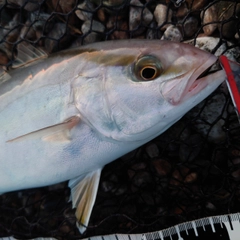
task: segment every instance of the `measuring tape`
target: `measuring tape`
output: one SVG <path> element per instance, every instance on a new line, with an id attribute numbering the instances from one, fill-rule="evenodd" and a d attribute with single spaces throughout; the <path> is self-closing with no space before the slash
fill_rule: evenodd
<path id="1" fill-rule="evenodd" d="M 139 234 L 117 234 L 102 236 L 96 236 L 83 239 L 84 240 L 209 240 L 207 239 L 216 240 L 240 240 L 240 213 L 236 213 L 234 214 L 222 215 L 218 216 L 208 217 L 188 222 L 183 223 L 170 228 L 159 231 L 147 233 Z M 0 240 L 15 240 L 15 237 L 3 237 L 5 238 L 0 238 Z M 35 238 L 35 240 L 55 240 L 55 238 L 44 238 Z"/>
<path id="2" fill-rule="evenodd" d="M 240 213 L 235 214 L 231 214 L 211 217 L 200 219 L 193 221 L 180 224 L 170 228 L 159 231 L 149 233 L 137 234 L 118 234 L 103 236 L 99 236 L 87 238 L 84 240 L 205 240 L 209 239 L 214 240 L 240 240 Z"/>

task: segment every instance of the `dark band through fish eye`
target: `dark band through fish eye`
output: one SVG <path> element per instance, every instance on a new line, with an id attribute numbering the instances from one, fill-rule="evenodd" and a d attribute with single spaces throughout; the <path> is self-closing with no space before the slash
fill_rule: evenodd
<path id="1" fill-rule="evenodd" d="M 141 75 L 143 79 L 149 80 L 153 80 L 157 72 L 157 69 L 156 68 L 151 66 L 148 66 L 146 67 L 141 70 Z"/>
<path id="2" fill-rule="evenodd" d="M 141 56 L 135 63 L 133 67 L 133 72 L 138 81 L 150 81 L 155 79 L 160 76 L 163 70 L 162 67 L 160 60 L 156 57 L 151 55 L 144 55 L 146 56 Z"/>

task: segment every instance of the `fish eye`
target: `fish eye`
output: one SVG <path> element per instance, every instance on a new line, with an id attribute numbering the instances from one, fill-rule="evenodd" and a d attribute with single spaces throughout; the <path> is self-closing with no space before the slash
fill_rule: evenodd
<path id="1" fill-rule="evenodd" d="M 138 80 L 141 81 L 150 81 L 155 79 L 161 75 L 162 71 L 162 66 L 160 60 L 154 56 L 148 55 L 146 55 L 141 57 L 135 62 L 134 67 L 134 73 Z"/>

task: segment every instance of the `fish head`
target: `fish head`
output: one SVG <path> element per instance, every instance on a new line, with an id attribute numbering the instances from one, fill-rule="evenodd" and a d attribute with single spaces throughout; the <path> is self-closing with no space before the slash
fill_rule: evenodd
<path id="1" fill-rule="evenodd" d="M 225 78 L 223 70 L 201 77 L 200 76 L 216 62 L 217 58 L 213 55 L 186 44 L 163 41 L 143 41 L 139 40 L 134 42 L 123 41 L 119 42 L 111 42 L 106 45 L 99 46 L 99 51 L 92 52 L 88 57 L 88 66 L 86 72 L 90 71 L 93 77 L 87 86 L 79 80 L 75 83 L 75 99 L 76 105 L 86 121 L 90 125 L 104 136 L 115 141 L 135 141 L 146 142 L 162 133 L 184 115 L 188 111 L 215 90 Z M 82 89 L 83 85 L 85 90 L 80 90 L 76 92 L 76 89 Z M 84 101 L 82 97 L 87 94 Z"/>

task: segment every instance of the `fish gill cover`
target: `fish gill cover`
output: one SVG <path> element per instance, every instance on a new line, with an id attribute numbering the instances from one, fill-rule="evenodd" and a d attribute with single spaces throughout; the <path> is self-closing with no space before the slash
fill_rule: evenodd
<path id="1" fill-rule="evenodd" d="M 117 233 L 140 233 L 160 230 L 182 222 L 209 216 L 236 212 L 240 211 L 240 127 L 226 86 L 222 84 L 214 93 L 188 113 L 179 121 L 163 134 L 145 145 L 106 166 L 103 171 L 96 201 L 87 230 L 82 236 L 77 229 L 74 212 L 69 201 L 70 192 L 66 182 L 52 186 L 9 193 L 0 196 L 0 237 L 13 236 L 20 238 L 53 237 L 60 239 L 76 239 L 99 235 Z M 0 64 L 5 68 L 11 66 L 20 51 L 21 42 L 26 42 L 43 49 L 49 53 L 97 41 L 134 38 L 163 39 L 188 42 L 218 55 L 224 53 L 235 61 L 239 61 L 240 23 L 240 4 L 235 1 L 225 1 L 189 0 L 183 1 L 165 0 L 86 0 L 82 1 L 70 0 L 0 0 Z"/>

